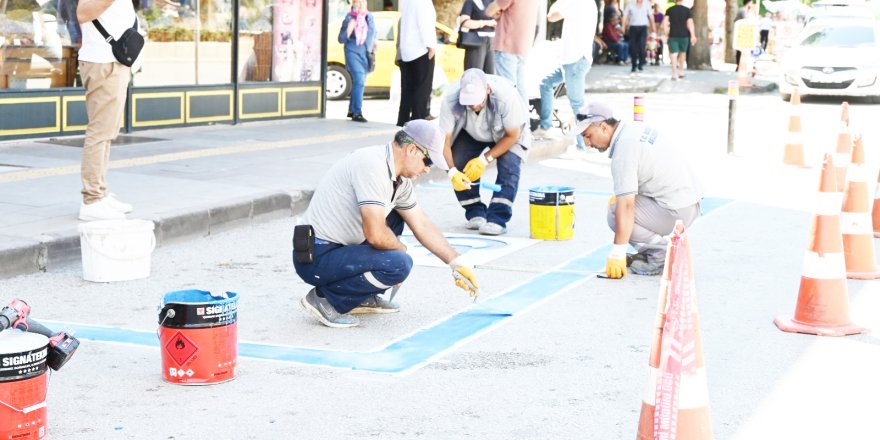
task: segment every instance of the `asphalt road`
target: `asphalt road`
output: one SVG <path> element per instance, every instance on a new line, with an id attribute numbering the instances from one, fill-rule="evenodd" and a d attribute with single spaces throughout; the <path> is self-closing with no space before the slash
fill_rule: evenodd
<path id="1" fill-rule="evenodd" d="M 527 187 L 563 184 L 577 188 L 576 231 L 573 240 L 537 242 L 477 266 L 486 297 L 475 305 L 454 285 L 448 269 L 418 265 L 399 294 L 400 314 L 367 317 L 354 329 L 329 329 L 318 324 L 299 308 L 298 300 L 308 289 L 293 272 L 290 260 L 290 236 L 296 217 L 242 227 L 202 239 L 164 246 L 153 253 L 152 275 L 149 279 L 103 284 L 82 281 L 79 263 L 45 273 L 0 280 L 0 290 L 8 297 L 27 298 L 35 318 L 83 328 L 82 335 L 95 335 L 95 326 L 107 326 L 109 337 L 85 341 L 74 359 L 51 379 L 48 399 L 50 439 L 416 438 L 435 439 L 621 439 L 634 437 L 648 377 L 647 358 L 655 319 L 659 278 L 630 276 L 618 281 L 595 279 L 612 236 L 603 211 L 611 190 L 607 160 L 596 153 L 570 159 L 550 158 L 526 166 L 507 237 L 525 239 L 530 235 Z M 690 229 L 713 430 L 718 439 L 880 439 L 880 429 L 873 421 L 880 384 L 875 370 L 880 360 L 880 341 L 872 334 L 831 339 L 780 332 L 772 323 L 773 317 L 794 312 L 817 184 L 817 170 L 780 167 L 788 107 L 775 96 L 742 97 L 735 157 L 726 156 L 726 97 L 701 95 L 649 95 L 645 118 L 676 136 L 705 184 L 707 213 Z M 254 350 L 240 357 L 235 381 L 198 388 L 163 383 L 159 348 L 148 343 L 157 327 L 157 308 L 165 291 L 191 288 L 239 292 L 239 342 Z M 834 149 L 840 108 L 831 101 L 804 105 L 808 157 L 816 163 L 821 152 Z M 419 201 L 444 232 L 464 234 L 462 212 L 445 181 L 418 186 Z M 849 281 L 852 320 L 869 327 L 880 328 L 880 292 L 875 281 Z M 853 105 L 853 125 L 864 130 L 871 160 L 876 160 L 878 106 Z M 629 118 L 632 95 L 606 95 L 621 118 Z M 472 328 L 443 327 L 466 315 L 485 317 Z M 125 336 L 147 334 L 146 344 Z M 292 353 L 274 361 L 267 353 Z M 412 351 L 395 350 L 412 342 Z"/>

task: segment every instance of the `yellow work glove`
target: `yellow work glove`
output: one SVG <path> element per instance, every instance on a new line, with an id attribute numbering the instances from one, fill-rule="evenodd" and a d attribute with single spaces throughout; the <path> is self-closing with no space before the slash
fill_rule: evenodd
<path id="1" fill-rule="evenodd" d="M 465 174 L 459 171 L 453 166 L 447 173 L 451 180 L 452 186 L 455 191 L 464 191 L 470 189 L 471 185 L 471 181 L 467 177 Z"/>
<path id="2" fill-rule="evenodd" d="M 471 160 L 465 165 L 463 172 L 471 182 L 479 180 L 486 168 L 489 162 L 485 158 L 483 154 L 482 154 Z"/>
<path id="3" fill-rule="evenodd" d="M 449 263 L 456 285 L 467 292 L 475 301 L 479 295 L 479 283 L 478 283 L 471 267 L 465 265 L 460 262 L 460 257 L 458 257 Z"/>
<path id="4" fill-rule="evenodd" d="M 614 244 L 610 253 L 607 259 L 605 272 L 608 278 L 618 279 L 621 278 L 627 274 L 626 255 L 627 244 L 620 245 Z"/>

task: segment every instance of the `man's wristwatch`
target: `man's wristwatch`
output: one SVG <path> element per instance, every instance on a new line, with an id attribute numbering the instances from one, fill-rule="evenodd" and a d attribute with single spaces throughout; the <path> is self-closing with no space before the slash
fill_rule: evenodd
<path id="1" fill-rule="evenodd" d="M 483 156 L 487 164 L 493 162 L 495 158 L 490 155 L 486 154 L 483 155 Z"/>

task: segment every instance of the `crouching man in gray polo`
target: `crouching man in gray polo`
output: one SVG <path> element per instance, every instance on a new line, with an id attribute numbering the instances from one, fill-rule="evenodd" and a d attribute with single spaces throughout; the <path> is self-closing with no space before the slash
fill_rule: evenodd
<path id="1" fill-rule="evenodd" d="M 475 297 L 479 286 L 472 269 L 460 262 L 459 255 L 417 204 L 412 179 L 428 171 L 432 164 L 447 170 L 444 151 L 445 134 L 437 125 L 424 120 L 415 120 L 407 123 L 388 144 L 358 149 L 336 163 L 321 180 L 306 211 L 304 223 L 313 227 L 314 244 L 305 251 L 294 248 L 294 264 L 297 274 L 307 283 L 315 287 L 300 301 L 303 308 L 325 325 L 331 327 L 354 327 L 360 322 L 352 313 L 393 313 L 399 310 L 397 305 L 379 295 L 403 282 L 410 273 L 413 262 L 399 238 L 406 223 L 421 244 L 450 266 L 457 285 Z M 303 262 L 296 254 L 309 253 L 311 262 Z"/>
<path id="2" fill-rule="evenodd" d="M 599 102 L 593 102 L 583 107 L 577 115 L 576 135 L 582 136 L 586 144 L 602 152 L 609 151 L 614 192 L 607 209 L 608 224 L 615 233 L 614 242 L 606 263 L 606 275 L 610 278 L 622 278 L 627 272 L 627 267 L 638 275 L 658 275 L 662 273 L 666 258 L 667 237 L 673 230 L 676 220 L 681 220 L 689 227 L 699 215 L 701 197 L 696 177 L 682 155 L 671 147 L 667 138 L 655 129 L 640 122 L 629 123 L 615 119 L 609 106 Z M 638 252 L 634 255 L 626 255 L 627 244 L 631 244 Z"/>

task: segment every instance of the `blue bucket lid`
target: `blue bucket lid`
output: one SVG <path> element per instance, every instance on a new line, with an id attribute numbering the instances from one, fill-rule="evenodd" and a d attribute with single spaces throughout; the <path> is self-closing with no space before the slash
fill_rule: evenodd
<path id="1" fill-rule="evenodd" d="M 238 301 L 238 294 L 233 292 L 224 292 L 225 296 L 214 296 L 209 291 L 190 289 L 192 290 L 182 290 L 167 292 L 163 297 L 162 306 L 172 303 L 183 304 L 226 304 Z"/>
<path id="2" fill-rule="evenodd" d="M 529 189 L 530 192 L 549 193 L 555 193 L 574 192 L 576 188 L 565 186 L 542 186 L 540 187 L 533 187 Z"/>

